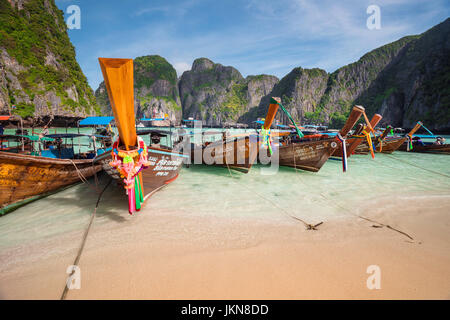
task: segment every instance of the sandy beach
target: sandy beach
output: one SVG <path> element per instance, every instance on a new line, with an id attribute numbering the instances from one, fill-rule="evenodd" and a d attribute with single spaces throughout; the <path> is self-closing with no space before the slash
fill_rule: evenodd
<path id="1" fill-rule="evenodd" d="M 431 197 L 412 197 L 383 202 L 383 209 L 377 209 L 376 203 L 369 203 L 362 210 L 367 217 L 407 233 L 415 240 L 386 227 L 376 228 L 374 223 L 356 217 L 350 213 L 346 216 L 325 219 L 317 231 L 307 230 L 302 223 L 280 212 L 274 212 L 273 217 L 235 217 L 231 219 L 222 217 L 184 215 L 179 212 L 160 214 L 153 211 L 151 203 L 136 216 L 121 215 L 113 222 L 98 225 L 94 222 L 79 264 L 81 271 L 81 289 L 68 291 L 67 299 L 406 299 L 450 299 L 450 243 L 449 239 L 450 217 L 450 195 Z M 83 229 L 57 237 L 51 237 L 35 242 L 1 251 L 0 295 L 1 299 L 59 299 L 65 286 L 67 266 L 72 264 L 79 247 Z M 366 271 L 369 265 L 378 265 L 381 271 L 381 289 L 368 290 L 366 282 L 370 275 Z"/>

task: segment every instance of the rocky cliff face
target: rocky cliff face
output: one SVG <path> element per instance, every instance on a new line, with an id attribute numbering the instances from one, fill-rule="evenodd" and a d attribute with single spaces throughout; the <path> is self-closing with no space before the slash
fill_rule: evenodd
<path id="1" fill-rule="evenodd" d="M 317 69 L 304 69 L 299 67 L 294 69 L 287 75 L 277 83 L 274 86 L 272 90 L 269 94 L 262 97 L 259 104 L 241 116 L 240 121 L 249 123 L 259 117 L 263 117 L 266 115 L 271 97 L 281 97 L 283 105 L 297 122 L 304 118 L 305 112 L 313 112 L 316 108 L 326 88 L 328 75 L 325 70 Z M 278 112 L 276 118 L 284 122 L 288 120 L 282 112 Z"/>
<path id="2" fill-rule="evenodd" d="M 247 122 L 256 117 L 262 117 L 266 114 L 270 97 L 277 96 L 281 98 L 283 104 L 296 121 L 300 123 L 310 122 L 317 123 L 327 123 L 334 127 L 340 127 L 345 122 L 346 116 L 354 103 L 377 79 L 381 72 L 395 60 L 402 48 L 416 37 L 406 37 L 377 49 L 365 55 L 356 62 L 341 68 L 330 74 L 321 69 L 311 69 L 295 68 L 276 85 L 268 96 L 264 97 L 257 109 L 243 115 L 242 119 Z M 280 112 L 276 117 L 284 123 L 288 122 L 287 117 Z M 373 108 L 368 109 L 374 113 Z"/>
<path id="3" fill-rule="evenodd" d="M 384 117 L 384 123 L 410 128 L 419 120 L 423 121 L 426 126 L 434 130 L 450 130 L 450 125 L 450 18 L 419 36 L 415 37 L 399 51 L 395 58 L 377 77 L 365 91 L 355 101 L 365 105 L 369 111 L 379 111 Z"/>
<path id="4" fill-rule="evenodd" d="M 450 130 L 450 18 L 420 35 L 406 37 L 369 52 L 356 62 L 343 67 L 330 74 L 320 69 L 295 68 L 281 80 L 269 75 L 259 75 L 243 78 L 237 69 L 219 64 L 205 58 L 195 60 L 190 71 L 185 71 L 179 80 L 174 69 L 164 58 L 155 55 L 136 58 L 134 63 L 135 85 L 135 110 L 138 117 L 162 117 L 167 114 L 172 122 L 179 123 L 181 119 L 191 117 L 202 120 L 207 125 L 219 125 L 229 122 L 250 122 L 266 114 L 270 96 L 280 96 L 285 107 L 299 123 L 327 123 L 334 127 L 341 127 L 353 104 L 360 104 L 365 107 L 369 117 L 377 111 L 384 116 L 382 123 L 411 128 L 416 120 L 422 120 L 430 128 L 436 130 Z M 101 84 L 94 95 L 75 58 L 75 51 L 68 37 L 62 11 L 57 8 L 53 0 L 0 0 L 0 114 L 14 113 L 38 122 L 44 118 L 83 117 L 96 114 L 111 115 L 111 110 L 105 87 Z M 277 117 L 286 124 L 287 118 L 279 112 Z"/>
<path id="5" fill-rule="evenodd" d="M 204 58 L 194 60 L 191 71 L 184 72 L 179 82 L 179 86 L 184 118 L 191 117 L 196 119 L 203 120 L 206 125 L 218 125 L 229 121 L 236 122 L 242 114 L 246 112 L 251 108 L 259 104 L 261 98 L 269 93 L 278 79 L 273 76 L 266 75 L 250 76 L 244 79 L 237 69 L 232 67 L 214 63 L 211 60 Z"/>
<path id="6" fill-rule="evenodd" d="M 178 123 L 181 119 L 181 104 L 178 89 L 176 72 L 172 65 L 163 58 L 157 55 L 150 55 L 148 56 L 139 57 L 134 60 L 134 82 L 135 110 L 137 118 L 162 118 L 167 114 L 171 122 Z M 95 96 L 103 114 L 112 116 L 112 112 L 104 82 L 102 82 L 96 91 Z"/>
<path id="7" fill-rule="evenodd" d="M 324 70 L 295 68 L 278 83 L 267 97 L 262 98 L 260 105 L 241 116 L 241 120 L 248 122 L 257 117 L 266 115 L 270 96 L 280 96 L 283 104 L 298 122 L 326 123 L 337 128 L 342 126 L 353 104 L 363 104 L 369 117 L 377 112 L 383 115 L 382 125 L 389 124 L 409 128 L 413 127 L 416 121 L 421 120 L 434 130 L 450 131 L 450 19 L 447 20 L 418 36 L 409 36 L 371 51 L 362 57 L 356 62 L 343 67 L 328 75 Z M 279 113 L 277 117 L 286 123 L 288 119 Z"/>
<path id="8" fill-rule="evenodd" d="M 0 0 L 0 113 L 5 114 L 13 113 L 37 121 L 44 117 L 84 117 L 99 112 L 93 93 L 75 58 L 75 51 L 69 39 L 62 11 L 57 8 L 53 0 Z"/>

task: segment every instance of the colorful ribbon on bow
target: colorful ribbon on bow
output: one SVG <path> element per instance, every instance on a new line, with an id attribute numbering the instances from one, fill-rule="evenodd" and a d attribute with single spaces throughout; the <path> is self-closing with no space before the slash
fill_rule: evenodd
<path id="1" fill-rule="evenodd" d="M 268 147 L 271 156 L 273 153 L 272 148 L 271 146 L 272 142 L 270 134 L 271 134 L 270 129 L 265 129 L 264 126 L 261 129 L 261 133 L 263 141 L 263 146 Z"/>
<path id="2" fill-rule="evenodd" d="M 411 151 L 413 149 L 412 136 L 408 135 L 406 135 L 407 141 L 407 151 Z"/>
<path id="3" fill-rule="evenodd" d="M 140 136 L 137 138 L 138 146 L 138 150 L 121 150 L 119 147 L 119 139 L 117 139 L 113 145 L 111 166 L 115 168 L 123 179 L 129 200 L 129 213 L 131 214 L 135 211 L 139 211 L 144 200 L 143 197 L 143 188 L 142 179 L 139 174 L 141 170 L 147 168 L 150 164 L 148 161 L 148 151 L 145 143 Z"/>

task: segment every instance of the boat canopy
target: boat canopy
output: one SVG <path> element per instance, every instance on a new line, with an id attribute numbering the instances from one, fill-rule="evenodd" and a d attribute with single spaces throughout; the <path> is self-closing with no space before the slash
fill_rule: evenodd
<path id="1" fill-rule="evenodd" d="M 430 138 L 434 139 L 438 137 L 439 136 L 433 135 L 418 135 L 414 134 L 414 137 L 423 138 Z"/>
<path id="2" fill-rule="evenodd" d="M 83 134 L 69 133 L 65 133 L 63 134 L 50 134 L 46 135 L 46 137 L 53 138 L 73 138 L 85 136 L 90 136 L 88 135 Z"/>
<path id="3" fill-rule="evenodd" d="M 111 121 L 114 120 L 114 117 L 110 116 L 96 116 L 94 117 L 88 117 L 84 119 L 79 122 L 79 125 L 106 125 L 110 124 Z"/>
<path id="4" fill-rule="evenodd" d="M 152 134 L 150 135 L 165 136 L 170 135 L 173 133 L 169 131 L 168 131 L 152 129 L 148 130 L 138 130 L 137 133 L 139 135 L 145 135 Z"/>
<path id="5" fill-rule="evenodd" d="M 166 118 L 141 118 L 140 121 L 161 121 L 166 120 Z"/>
<path id="6" fill-rule="evenodd" d="M 0 135 L 0 140 L 13 140 L 18 139 L 16 140 L 23 139 L 27 139 L 31 141 L 54 141 L 54 139 L 49 137 L 43 137 L 40 139 L 39 140 L 39 136 L 33 135 Z"/>
<path id="7" fill-rule="evenodd" d="M 319 134 L 321 134 L 331 136 L 335 136 L 339 133 L 337 132 L 323 132 Z"/>

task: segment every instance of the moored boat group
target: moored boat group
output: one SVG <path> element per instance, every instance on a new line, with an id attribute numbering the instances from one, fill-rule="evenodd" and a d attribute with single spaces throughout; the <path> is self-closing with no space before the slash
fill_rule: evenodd
<path id="1" fill-rule="evenodd" d="M 134 111 L 133 61 L 129 59 L 119 59 L 99 58 L 100 64 L 114 117 L 92 117 L 81 120 L 80 125 L 95 127 L 93 134 L 69 133 L 49 134 L 47 128 L 38 134 L 29 134 L 22 127 L 13 134 L 0 134 L 0 214 L 4 214 L 28 202 L 89 178 L 102 170 L 123 187 L 128 199 L 128 211 L 132 213 L 140 210 L 152 194 L 176 179 L 183 164 L 199 164 L 219 166 L 248 173 L 254 163 L 285 166 L 317 173 L 330 157 L 339 157 L 343 165 L 343 171 L 347 171 L 347 158 L 355 154 L 391 153 L 397 150 L 411 152 L 422 152 L 450 154 L 450 145 L 441 137 L 426 135 L 436 139 L 435 143 L 422 142 L 421 136 L 414 134 L 422 127 L 429 131 L 419 121 L 408 134 L 395 134 L 392 127 L 376 129 L 383 116 L 376 114 L 369 120 L 362 106 L 354 106 L 342 128 L 334 132 L 318 130 L 304 134 L 277 97 L 272 98 L 265 118 L 260 129 L 232 135 L 230 131 L 210 132 L 191 132 L 181 127 L 168 130 L 138 129 Z M 292 121 L 287 130 L 271 129 L 279 108 Z M 215 141 L 206 141 L 206 136 L 221 136 Z M 1 116 L 0 121 L 18 119 L 10 116 Z M 114 120 L 118 134 L 116 138 L 111 126 Z M 166 137 L 165 144 L 161 143 L 161 137 Z"/>

